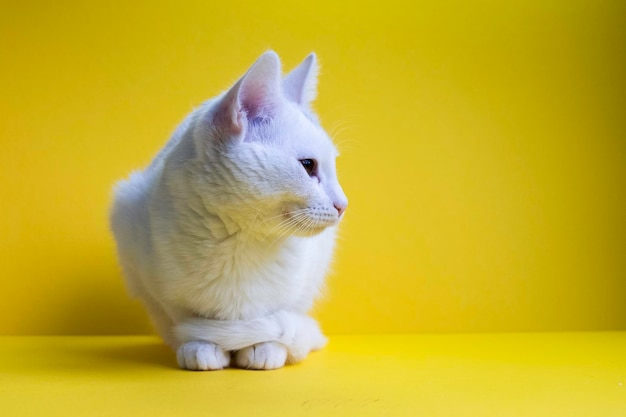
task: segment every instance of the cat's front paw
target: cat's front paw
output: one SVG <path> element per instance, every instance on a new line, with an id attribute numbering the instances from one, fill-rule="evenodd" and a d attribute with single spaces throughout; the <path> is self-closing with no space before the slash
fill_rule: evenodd
<path id="1" fill-rule="evenodd" d="M 287 348 L 279 342 L 263 342 L 240 350 L 235 353 L 235 365 L 240 368 L 246 369 L 263 370 L 267 370 L 276 369 L 284 366 L 287 358 Z"/>
<path id="2" fill-rule="evenodd" d="M 227 367 L 230 361 L 230 354 L 213 343 L 196 341 L 192 341 L 184 344 L 179 347 L 177 351 L 177 360 L 180 368 L 185 369 L 198 371 L 215 370 L 219 370 Z"/>

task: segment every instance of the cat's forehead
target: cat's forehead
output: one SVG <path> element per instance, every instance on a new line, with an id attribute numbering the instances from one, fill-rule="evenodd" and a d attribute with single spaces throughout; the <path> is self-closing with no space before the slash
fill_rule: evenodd
<path id="1" fill-rule="evenodd" d="M 291 131 L 284 139 L 284 145 L 292 148 L 299 153 L 302 153 L 304 158 L 306 154 L 312 157 L 314 156 L 319 158 L 323 157 L 334 158 L 338 156 L 338 151 L 325 131 L 319 125 L 308 122 L 302 129 Z"/>
<path id="2" fill-rule="evenodd" d="M 280 115 L 265 123 L 255 126 L 258 130 L 256 135 L 262 142 L 271 143 L 285 149 L 289 149 L 303 157 L 317 157 L 336 158 L 338 155 L 338 151 L 325 131 L 316 120 L 298 109 L 286 109 Z"/>

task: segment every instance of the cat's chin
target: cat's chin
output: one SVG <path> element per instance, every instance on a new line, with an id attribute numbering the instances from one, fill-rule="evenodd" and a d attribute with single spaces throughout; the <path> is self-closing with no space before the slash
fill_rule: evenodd
<path id="1" fill-rule="evenodd" d="M 313 237 L 318 235 L 327 230 L 329 226 L 318 226 L 320 227 L 311 228 L 304 230 L 300 230 L 293 232 L 293 236 L 306 238 L 307 237 Z"/>
<path id="2" fill-rule="evenodd" d="M 275 234 L 276 229 L 273 230 L 274 233 L 269 232 L 268 237 L 272 237 L 276 241 L 280 240 L 280 238 L 293 237 L 307 238 L 312 237 L 319 235 L 330 228 L 336 226 L 337 222 L 329 223 L 313 224 L 309 223 L 295 226 L 287 231 L 284 231 L 278 235 Z"/>

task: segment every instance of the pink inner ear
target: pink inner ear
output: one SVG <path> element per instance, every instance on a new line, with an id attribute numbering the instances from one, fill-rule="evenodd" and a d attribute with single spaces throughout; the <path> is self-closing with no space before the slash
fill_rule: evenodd
<path id="1" fill-rule="evenodd" d="M 274 52 L 270 51 L 261 56 L 244 76 L 241 81 L 242 83 L 239 93 L 239 100 L 249 119 L 260 117 L 267 117 L 271 115 L 281 99 L 280 71 L 280 62 L 278 57 Z"/>
<path id="2" fill-rule="evenodd" d="M 222 97 L 213 115 L 212 123 L 218 128 L 230 135 L 241 135 L 245 130 L 248 122 L 257 118 L 267 118 L 272 116 L 276 108 L 282 99 L 280 80 L 280 62 L 277 55 L 270 51 L 261 56 L 242 78 Z"/>
<path id="3" fill-rule="evenodd" d="M 221 99 L 213 115 L 212 124 L 220 129 L 229 133 L 237 135 L 242 133 L 244 128 L 243 114 L 239 101 L 239 97 L 242 80 L 239 80 Z"/>
<path id="4" fill-rule="evenodd" d="M 267 117 L 273 113 L 273 110 L 277 103 L 277 98 L 271 88 L 271 86 L 264 85 L 260 83 L 255 83 L 254 85 L 250 85 L 250 83 L 244 83 L 239 95 L 239 99 L 242 107 L 245 111 L 249 120 L 258 117 Z"/>

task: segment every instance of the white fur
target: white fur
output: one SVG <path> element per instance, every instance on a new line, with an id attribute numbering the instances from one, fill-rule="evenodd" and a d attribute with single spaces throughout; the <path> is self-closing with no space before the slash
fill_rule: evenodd
<path id="1" fill-rule="evenodd" d="M 306 315 L 319 291 L 331 260 L 336 227 L 348 203 L 335 174 L 336 150 L 308 106 L 315 95 L 317 64 L 313 54 L 282 80 L 278 55 L 270 51 L 261 56 L 245 75 L 227 92 L 205 103 L 188 116 L 149 167 L 117 185 L 111 219 L 121 264 L 131 293 L 143 301 L 157 330 L 168 344 L 178 350 L 177 357 L 181 368 L 198 370 L 221 369 L 229 364 L 230 352 L 234 352 L 233 365 L 256 369 L 272 369 L 301 360 L 311 351 L 323 347 L 325 340 L 315 321 Z M 301 163 L 302 158 L 317 160 L 317 169 L 310 176 Z"/>

